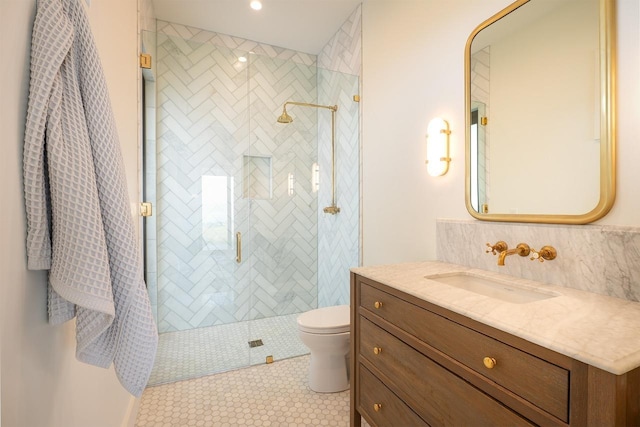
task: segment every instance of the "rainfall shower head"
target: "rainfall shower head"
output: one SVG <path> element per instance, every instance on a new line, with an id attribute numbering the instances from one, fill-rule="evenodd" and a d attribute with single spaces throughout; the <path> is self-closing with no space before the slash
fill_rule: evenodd
<path id="1" fill-rule="evenodd" d="M 293 118 L 289 115 L 287 113 L 286 108 L 286 104 L 283 108 L 283 112 L 282 115 L 277 118 L 277 122 L 279 123 L 288 124 L 292 122 L 293 120 Z"/>

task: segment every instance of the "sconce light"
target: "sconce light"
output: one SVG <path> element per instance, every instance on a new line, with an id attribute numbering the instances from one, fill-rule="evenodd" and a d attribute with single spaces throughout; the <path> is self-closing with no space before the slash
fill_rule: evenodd
<path id="1" fill-rule="evenodd" d="M 428 174 L 432 176 L 440 176 L 446 174 L 451 160 L 449 156 L 449 136 L 451 132 L 448 123 L 443 119 L 439 118 L 435 118 L 429 122 L 427 133 L 427 159 L 426 161 Z"/>

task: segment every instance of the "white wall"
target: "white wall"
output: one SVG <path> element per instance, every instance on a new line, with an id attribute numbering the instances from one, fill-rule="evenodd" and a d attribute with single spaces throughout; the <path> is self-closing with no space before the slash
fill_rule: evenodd
<path id="1" fill-rule="evenodd" d="M 435 259 L 435 218 L 471 219 L 464 205 L 464 50 L 467 37 L 477 25 L 509 4 L 511 0 L 452 0 L 365 0 L 363 7 L 363 93 L 362 102 L 363 124 L 363 260 L 365 265 L 431 259 Z M 638 84 L 640 40 L 638 34 L 640 17 L 638 0 L 618 0 L 618 189 L 616 203 L 611 211 L 600 223 L 640 226 L 640 201 L 636 183 L 640 181 L 640 144 L 636 144 L 639 132 L 640 92 Z M 425 136 L 428 120 L 439 115 L 449 121 L 451 129 L 451 156 L 453 160 L 448 174 L 438 178 L 427 177 L 425 165 Z"/>
<path id="2" fill-rule="evenodd" d="M 74 324 L 70 323 L 56 327 L 47 324 L 46 273 L 26 271 L 25 242 L 25 217 L 22 190 L 22 141 L 28 90 L 30 35 L 36 0 L 0 0 L 0 55 L 3 59 L 0 78 L 0 138 L 2 142 L 0 199 L 3 206 L 0 223 L 0 255 L 2 276 L 0 306 L 2 333 L 1 337 L 2 423 L 3 427 L 26 426 L 119 426 L 125 423 L 134 400 L 119 384 L 112 369 L 105 370 L 80 363 L 75 358 Z M 92 0 L 89 14 L 106 75 L 124 154 L 132 201 L 136 194 L 137 140 L 137 4 L 130 0 Z"/>

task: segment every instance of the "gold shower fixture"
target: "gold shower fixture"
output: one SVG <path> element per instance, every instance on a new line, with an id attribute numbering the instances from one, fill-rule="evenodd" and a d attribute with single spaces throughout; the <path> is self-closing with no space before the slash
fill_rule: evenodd
<path id="1" fill-rule="evenodd" d="M 277 119 L 278 123 L 288 124 L 293 122 L 293 118 L 288 114 L 286 109 L 287 105 L 292 105 L 316 108 L 322 108 L 331 110 L 332 115 L 331 118 L 332 122 L 331 145 L 332 167 L 332 181 L 331 185 L 332 191 L 332 202 L 330 206 L 324 208 L 322 212 L 334 215 L 340 212 L 340 208 L 336 206 L 335 193 L 335 114 L 338 108 L 337 105 L 330 106 L 317 104 L 288 101 L 283 105 L 283 112 Z"/>
<path id="2" fill-rule="evenodd" d="M 293 118 L 287 113 L 286 108 L 287 103 L 286 102 L 283 108 L 283 112 L 282 115 L 277 118 L 277 122 L 279 123 L 288 124 L 292 122 L 293 120 Z"/>

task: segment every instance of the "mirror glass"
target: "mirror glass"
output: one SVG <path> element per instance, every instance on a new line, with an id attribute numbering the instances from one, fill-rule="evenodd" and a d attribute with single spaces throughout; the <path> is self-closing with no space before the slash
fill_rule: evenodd
<path id="1" fill-rule="evenodd" d="M 476 28 L 469 38 L 466 49 L 467 143 L 467 209 L 477 219 L 501 221 L 568 223 L 586 223 L 602 217 L 612 207 L 614 195 L 613 80 L 611 0 L 522 0 L 516 2 Z"/>

